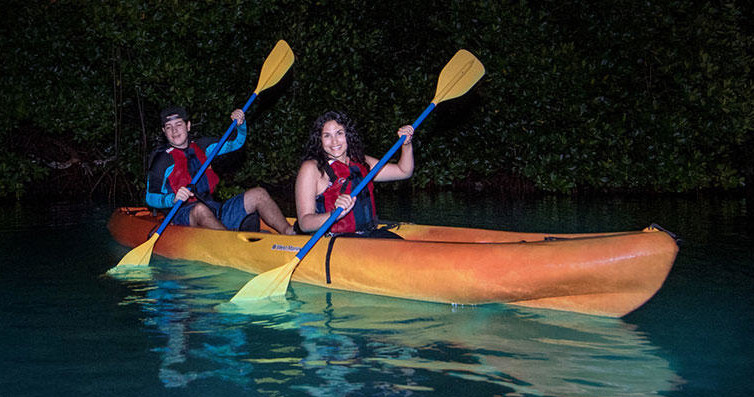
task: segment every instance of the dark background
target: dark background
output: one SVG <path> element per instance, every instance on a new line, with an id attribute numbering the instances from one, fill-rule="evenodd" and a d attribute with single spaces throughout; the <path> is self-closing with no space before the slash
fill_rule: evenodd
<path id="1" fill-rule="evenodd" d="M 4 1 L 0 21 L 2 60 L 0 68 L 0 197 L 10 200 L 91 199 L 133 204 L 143 202 L 146 160 L 160 133 L 158 111 L 169 103 L 187 106 L 196 133 L 220 137 L 230 123 L 229 112 L 242 106 L 255 88 L 262 63 L 279 38 L 287 40 L 298 58 L 284 81 L 262 94 L 249 110 L 250 136 L 242 152 L 212 163 L 224 179 L 220 194 L 227 196 L 254 185 L 291 190 L 311 122 L 328 109 L 345 109 L 357 120 L 369 154 L 380 158 L 395 140 L 398 126 L 412 123 L 432 99 L 439 72 L 458 49 L 466 48 L 480 59 L 488 71 L 478 85 L 462 98 L 441 104 L 422 125 L 416 136 L 417 171 L 411 180 L 383 187 L 387 189 L 457 189 L 525 194 L 548 192 L 575 194 L 614 192 L 646 193 L 744 192 L 752 179 L 752 51 L 751 4 L 743 1 L 420 1 L 230 1 L 196 2 L 123 0 L 99 2 L 61 1 Z"/>

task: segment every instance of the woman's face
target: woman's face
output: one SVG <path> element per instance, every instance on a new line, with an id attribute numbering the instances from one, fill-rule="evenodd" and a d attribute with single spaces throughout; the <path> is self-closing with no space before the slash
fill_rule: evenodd
<path id="1" fill-rule="evenodd" d="M 321 139 L 324 151 L 327 153 L 330 159 L 338 160 L 345 163 L 347 156 L 347 148 L 348 150 L 345 127 L 333 120 L 330 120 L 323 125 L 321 135 Z"/>

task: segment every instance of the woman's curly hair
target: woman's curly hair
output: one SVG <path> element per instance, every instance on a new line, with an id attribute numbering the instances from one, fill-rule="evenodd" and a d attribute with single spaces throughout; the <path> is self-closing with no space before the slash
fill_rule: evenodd
<path id="1" fill-rule="evenodd" d="M 310 130 L 309 139 L 303 160 L 308 160 L 312 159 L 316 160 L 318 168 L 323 174 L 329 159 L 327 154 L 324 150 L 321 137 L 322 133 L 322 129 L 327 122 L 334 121 L 343 126 L 345 131 L 347 143 L 347 154 L 350 159 L 355 160 L 367 166 L 362 141 L 356 129 L 356 125 L 347 114 L 341 111 L 328 111 L 316 119 Z"/>

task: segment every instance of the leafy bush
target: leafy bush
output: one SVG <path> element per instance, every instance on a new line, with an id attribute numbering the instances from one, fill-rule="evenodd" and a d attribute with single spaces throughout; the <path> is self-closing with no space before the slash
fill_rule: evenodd
<path id="1" fill-rule="evenodd" d="M 379 158 L 395 141 L 398 126 L 411 123 L 430 102 L 440 69 L 460 47 L 472 51 L 486 65 L 487 75 L 469 94 L 441 105 L 415 135 L 417 170 L 410 183 L 417 188 L 461 186 L 473 181 L 489 186 L 502 181 L 525 180 L 544 191 L 607 190 L 684 192 L 707 188 L 735 189 L 752 180 L 752 36 L 739 4 L 683 1 L 660 2 L 547 0 L 511 3 L 479 0 L 417 3 L 388 0 L 378 2 L 273 0 L 250 4 L 237 0 L 194 2 L 121 0 L 98 3 L 51 1 L 41 5 L 11 0 L 0 18 L 1 48 L 6 56 L 0 68 L 0 136 L 5 143 L 0 164 L 0 196 L 16 196 L 49 190 L 62 193 L 61 179 L 83 186 L 76 191 L 127 202 L 142 200 L 148 154 L 160 136 L 158 109 L 173 103 L 188 107 L 196 133 L 218 137 L 228 127 L 230 111 L 244 103 L 253 89 L 263 60 L 278 39 L 286 39 L 298 57 L 290 74 L 278 85 L 263 93 L 248 113 L 250 138 L 242 153 L 217 162 L 226 195 L 259 182 L 290 186 L 297 170 L 311 121 L 327 109 L 345 109 L 358 121 L 369 153 Z M 49 165 L 63 162 L 79 171 L 64 174 Z"/>

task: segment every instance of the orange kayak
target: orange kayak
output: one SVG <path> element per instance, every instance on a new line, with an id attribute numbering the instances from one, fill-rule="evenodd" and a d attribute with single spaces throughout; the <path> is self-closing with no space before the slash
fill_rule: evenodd
<path id="1" fill-rule="evenodd" d="M 465 304 L 503 303 L 615 317 L 621 317 L 641 306 L 659 290 L 669 273 L 678 251 L 675 238 L 657 226 L 638 231 L 582 234 L 558 234 L 526 233 L 400 223 L 390 229 L 404 240 L 323 237 L 299 264 L 291 280 L 323 287 L 425 301 Z M 288 263 L 309 239 L 308 235 L 287 236 L 278 234 L 262 222 L 261 232 L 221 231 L 170 225 L 161 235 L 154 248 L 154 253 L 170 258 L 201 261 L 214 265 L 232 267 L 255 275 Z M 145 208 L 119 208 L 113 214 L 107 226 L 116 241 L 130 248 L 146 241 L 163 219 L 162 215 L 155 216 Z"/>

